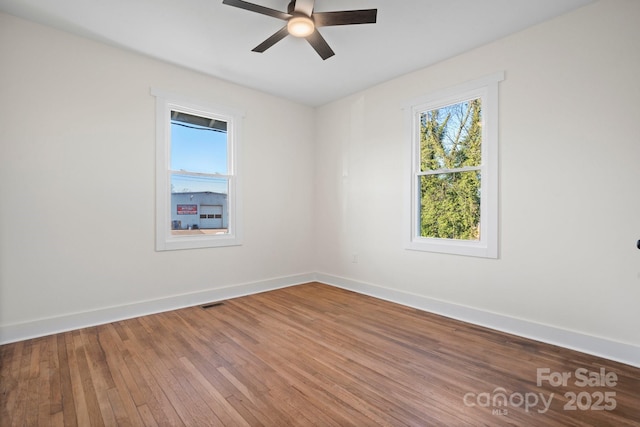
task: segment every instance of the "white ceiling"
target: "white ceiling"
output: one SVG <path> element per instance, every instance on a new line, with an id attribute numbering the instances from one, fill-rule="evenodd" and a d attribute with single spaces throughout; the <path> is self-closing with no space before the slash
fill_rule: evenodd
<path id="1" fill-rule="evenodd" d="M 312 106 L 318 106 L 398 76 L 430 65 L 587 4 L 593 0 L 316 0 L 315 11 L 327 11 L 378 8 L 377 24 L 325 27 L 319 30 L 337 55 L 323 61 L 305 40 L 289 36 L 263 53 L 255 53 L 250 50 L 282 27 L 284 21 L 222 4 L 222 0 L 0 0 L 0 10 L 4 12 L 148 55 L 226 80 Z M 289 0 L 248 0 L 254 3 L 286 12 Z"/>

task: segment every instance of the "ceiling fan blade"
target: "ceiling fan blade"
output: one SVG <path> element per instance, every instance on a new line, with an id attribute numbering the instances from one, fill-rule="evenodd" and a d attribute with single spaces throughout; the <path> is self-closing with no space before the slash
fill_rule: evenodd
<path id="1" fill-rule="evenodd" d="M 241 0 L 223 0 L 222 3 L 228 5 L 240 8 L 246 10 L 277 18 L 283 20 L 288 20 L 293 15 L 276 10 Z"/>
<path id="2" fill-rule="evenodd" d="M 318 12 L 313 14 L 313 17 L 316 27 L 328 26 L 345 25 L 359 24 L 376 23 L 377 15 L 377 9 L 367 9 L 365 10 L 337 11 L 333 12 Z"/>
<path id="3" fill-rule="evenodd" d="M 314 4 L 314 0 L 296 0 L 295 3 L 295 7 L 294 9 L 296 13 L 301 13 L 306 15 L 307 16 L 311 16 L 313 12 Z"/>
<path id="4" fill-rule="evenodd" d="M 306 37 L 306 39 L 321 57 L 325 60 L 334 55 L 335 55 L 334 51 L 330 47 L 326 41 L 316 29 L 311 35 Z"/>
<path id="5" fill-rule="evenodd" d="M 276 43 L 281 40 L 289 34 L 286 25 L 253 49 L 252 51 L 261 53 L 265 51 Z"/>

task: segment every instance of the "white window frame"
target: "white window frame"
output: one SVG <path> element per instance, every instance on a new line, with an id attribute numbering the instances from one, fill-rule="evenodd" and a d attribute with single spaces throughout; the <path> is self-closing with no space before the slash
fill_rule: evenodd
<path id="1" fill-rule="evenodd" d="M 241 177 L 239 173 L 239 164 L 242 121 L 245 114 L 241 111 L 198 100 L 194 100 L 153 88 L 150 93 L 156 97 L 156 251 L 236 246 L 242 244 L 242 226 Z M 224 177 L 230 179 L 227 199 L 229 228 L 225 234 L 175 235 L 171 234 L 171 181 L 170 164 L 171 142 L 171 110 L 175 110 L 194 115 L 219 119 L 227 122 L 227 149 L 228 171 Z"/>
<path id="2" fill-rule="evenodd" d="M 499 82 L 504 80 L 504 72 L 499 72 L 483 78 L 445 89 L 429 93 L 407 102 L 403 105 L 408 144 L 410 149 L 407 184 L 405 190 L 405 249 L 489 258 L 498 258 L 499 250 L 499 183 L 498 118 L 499 112 L 498 99 L 499 95 L 498 90 Z M 482 160 L 480 168 L 481 179 L 480 226 L 480 237 L 479 241 L 436 238 L 428 238 L 420 236 L 420 188 L 418 184 L 420 173 L 420 114 L 427 111 L 478 98 L 482 99 L 482 146 L 481 150 Z"/>

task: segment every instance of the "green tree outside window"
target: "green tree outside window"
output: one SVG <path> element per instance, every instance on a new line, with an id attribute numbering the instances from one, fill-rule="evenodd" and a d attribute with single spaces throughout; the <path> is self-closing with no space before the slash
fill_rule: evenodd
<path id="1" fill-rule="evenodd" d="M 482 147 L 482 108 L 481 99 L 477 98 L 420 113 L 420 171 L 419 175 L 420 201 L 420 233 L 421 237 L 467 240 L 480 240 L 480 203 Z"/>

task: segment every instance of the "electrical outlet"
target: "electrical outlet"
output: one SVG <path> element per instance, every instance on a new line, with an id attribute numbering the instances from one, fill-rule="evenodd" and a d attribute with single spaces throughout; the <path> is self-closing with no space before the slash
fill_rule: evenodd
<path id="1" fill-rule="evenodd" d="M 357 254 L 353 254 L 352 259 L 352 263 L 358 263 L 358 256 Z"/>

